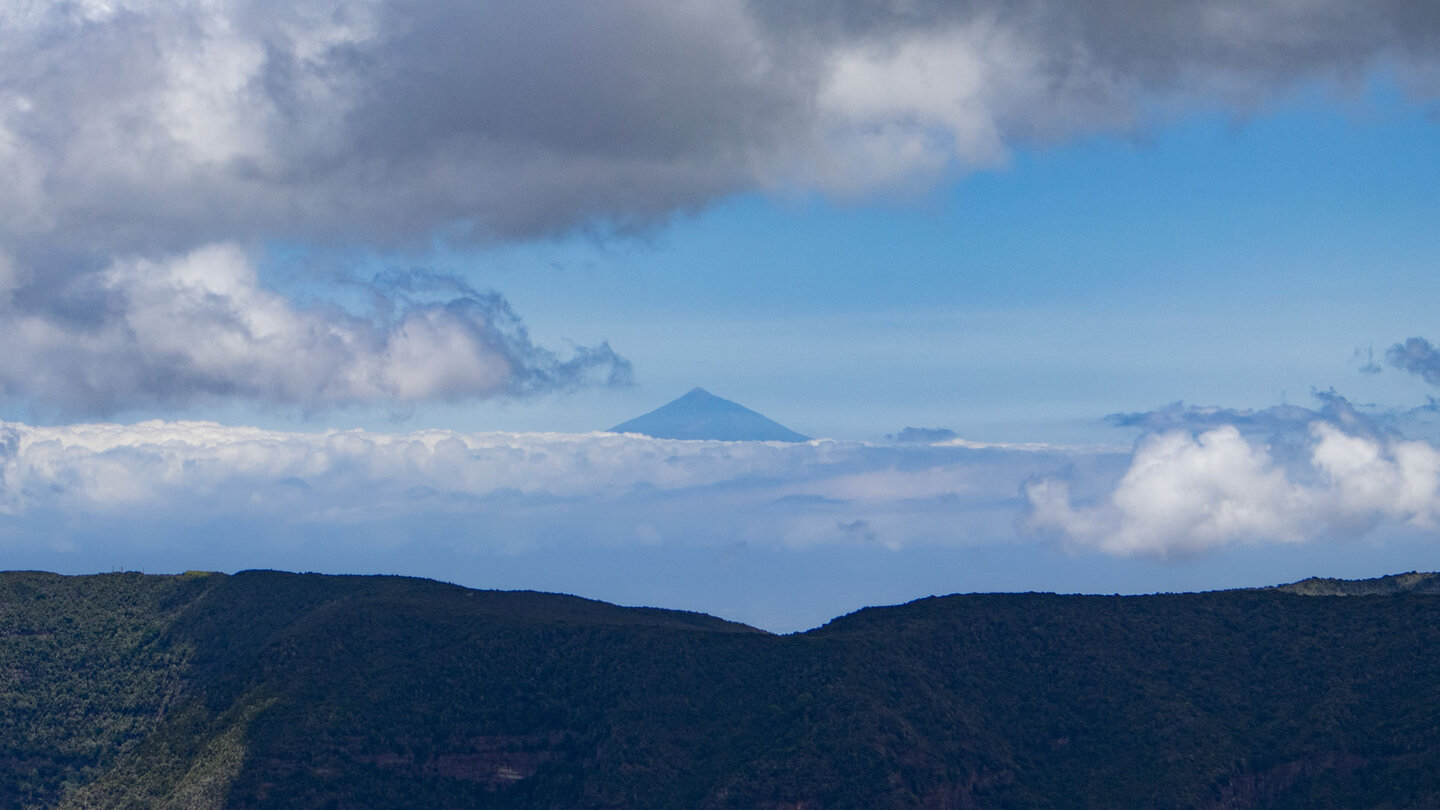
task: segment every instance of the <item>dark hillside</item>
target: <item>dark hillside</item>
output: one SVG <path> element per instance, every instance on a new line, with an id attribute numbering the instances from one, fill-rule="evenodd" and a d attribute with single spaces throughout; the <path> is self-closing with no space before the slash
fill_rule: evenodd
<path id="1" fill-rule="evenodd" d="M 1276 586 L 1276 590 L 1302 595 L 1319 596 L 1355 596 L 1388 595 L 1407 593 L 1440 594 L 1440 574 L 1431 573 L 1410 572 L 1371 579 L 1353 580 L 1314 577 L 1286 585 Z"/>
<path id="2" fill-rule="evenodd" d="M 859 611 L 808 633 L 779 637 L 699 614 L 628 608 L 549 594 L 485 592 L 414 579 L 249 573 L 185 577 L 2 575 L 0 617 L 6 641 L 3 797 L 7 806 L 124 807 L 866 808 L 1329 808 L 1440 807 L 1440 599 L 1411 589 L 1370 596 L 1302 596 L 1275 589 L 1135 597 L 1004 594 L 946 597 Z"/>
<path id="3" fill-rule="evenodd" d="M 192 650 L 190 645 L 163 643 L 159 634 L 211 583 L 208 576 L 156 577 L 135 573 L 74 577 L 34 572 L 11 572 L 0 575 L 0 807 L 47 806 L 54 804 L 64 788 L 94 779 L 104 766 L 145 738 L 178 696 Z"/>

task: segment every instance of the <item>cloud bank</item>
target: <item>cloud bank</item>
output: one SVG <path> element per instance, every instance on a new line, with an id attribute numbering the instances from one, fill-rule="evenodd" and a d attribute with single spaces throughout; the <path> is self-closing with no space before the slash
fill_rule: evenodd
<path id="1" fill-rule="evenodd" d="M 1022 504 L 1017 482 L 1058 465 L 1090 470 L 1116 465 L 1116 459 L 1057 448 L 1022 452 L 954 447 L 895 447 L 821 441 L 802 443 L 675 441 L 620 434 L 466 434 L 449 431 L 288 433 L 199 422 L 148 422 L 129 425 L 95 423 L 41 428 L 10 422 L 0 427 L 0 533 L 22 546 L 50 535 L 36 526 L 83 525 L 87 533 L 137 520 L 150 525 L 157 543 L 195 543 L 193 527 L 214 523 L 284 525 L 274 537 L 317 536 L 341 526 L 358 552 L 383 537 L 480 551 L 547 546 L 752 543 L 781 549 L 864 542 L 883 547 L 981 543 L 1013 538 L 1014 518 Z"/>
<path id="2" fill-rule="evenodd" d="M 143 526 L 150 542 L 188 547 L 206 542 L 197 527 L 224 525 L 266 527 L 265 542 L 306 543 L 343 534 L 342 550 L 363 555 L 377 544 L 431 546 L 467 551 L 650 546 L 718 547 L 739 542 L 771 549 L 963 547 L 1039 542 L 1056 535 L 1071 552 L 1172 558 L 1243 544 L 1295 544 L 1364 536 L 1376 530 L 1433 533 L 1440 529 L 1440 451 L 1431 443 L 1345 429 L 1318 419 L 1308 426 L 1304 454 L 1280 454 L 1234 427 L 1149 433 L 1132 451 L 1035 445 L 803 443 L 680 441 L 611 433 L 573 434 L 458 433 L 453 431 L 288 433 L 194 421 L 40 427 L 0 422 L 0 542 L 24 549 L 55 535 L 107 537 L 114 527 Z"/>

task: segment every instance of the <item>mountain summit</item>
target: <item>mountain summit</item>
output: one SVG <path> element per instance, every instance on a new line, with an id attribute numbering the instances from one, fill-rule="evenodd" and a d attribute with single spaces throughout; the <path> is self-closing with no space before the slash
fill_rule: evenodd
<path id="1" fill-rule="evenodd" d="M 732 401 L 714 395 L 702 388 L 695 388 L 679 398 L 655 410 L 611 428 L 609 432 L 642 434 L 656 438 L 693 440 L 804 442 L 809 438 Z"/>

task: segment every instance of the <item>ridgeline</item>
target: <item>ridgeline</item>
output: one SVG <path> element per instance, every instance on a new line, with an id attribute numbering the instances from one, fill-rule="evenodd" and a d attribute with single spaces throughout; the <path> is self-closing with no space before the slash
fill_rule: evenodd
<path id="1" fill-rule="evenodd" d="M 1440 610 L 1434 575 L 1406 575 L 1361 583 L 1313 579 L 1284 588 L 1127 597 L 1008 594 L 951 596 L 858 611 L 809 632 L 781 637 L 700 614 L 616 606 L 562 595 L 482 591 L 410 578 L 319 576 L 253 571 L 236 574 L 62 576 L 29 572 L 0 573 L 0 806 L 20 808 L 258 808 L 262 807 L 591 808 L 1335 808 L 1440 806 Z"/>

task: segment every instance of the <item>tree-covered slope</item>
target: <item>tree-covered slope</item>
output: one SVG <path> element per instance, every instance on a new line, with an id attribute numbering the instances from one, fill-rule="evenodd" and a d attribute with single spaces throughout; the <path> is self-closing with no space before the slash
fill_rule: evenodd
<path id="1" fill-rule="evenodd" d="M 40 807 L 953 808 L 1430 807 L 1440 798 L 1440 598 L 1406 591 L 1364 596 L 1305 596 L 1273 589 L 1128 598 L 1013 594 L 944 597 L 857 612 L 810 632 L 782 637 L 698 614 L 620 607 L 559 595 L 474 591 L 424 580 L 247 572 L 236 575 L 63 577 L 26 573 L 0 575 L 0 638 L 4 643 L 0 805 Z"/>
<path id="2" fill-rule="evenodd" d="M 1429 572 L 1410 572 L 1370 579 L 1354 580 L 1314 577 L 1285 585 L 1276 586 L 1276 590 L 1300 595 L 1323 596 L 1364 596 L 1406 593 L 1440 594 L 1440 574 Z"/>
<path id="3" fill-rule="evenodd" d="M 0 807 L 51 806 L 64 789 L 91 780 L 106 766 L 148 736 L 179 695 L 191 648 L 187 643 L 164 643 L 158 636 L 206 588 L 208 576 L 148 577 L 134 573 L 72 578 L 30 571 L 0 574 Z"/>

